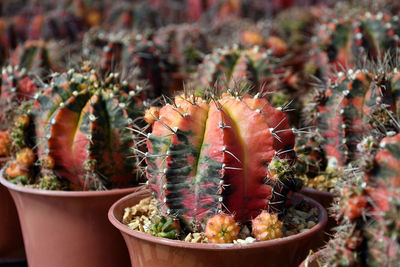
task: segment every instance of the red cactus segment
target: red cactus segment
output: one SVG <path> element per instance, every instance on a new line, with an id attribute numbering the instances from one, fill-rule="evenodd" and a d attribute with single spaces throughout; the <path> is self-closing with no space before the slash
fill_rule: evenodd
<path id="1" fill-rule="evenodd" d="M 30 100 L 37 91 L 37 87 L 33 81 L 31 77 L 29 77 L 26 73 L 14 68 L 14 70 L 10 72 L 4 69 L 2 78 L 2 82 L 0 90 L 0 97 L 4 100 L 8 99 L 10 101 L 23 101 Z"/>
<path id="2" fill-rule="evenodd" d="M 222 109 L 219 103 L 211 103 L 204 136 L 202 148 L 199 157 L 198 171 L 196 175 L 196 180 L 200 185 L 198 189 L 200 193 L 198 201 L 197 216 L 203 219 L 205 215 L 213 214 L 219 210 L 226 208 L 227 212 L 234 213 L 237 218 L 243 218 L 246 211 L 244 188 L 245 178 L 242 164 L 243 156 L 242 146 L 238 146 L 240 141 L 234 125 L 232 121 Z M 223 201 L 225 207 L 221 206 Z"/>
<path id="3" fill-rule="evenodd" d="M 275 154 L 275 150 L 273 148 L 274 138 L 270 132 L 268 124 L 265 121 L 264 116 L 252 110 L 244 103 L 228 96 L 224 96 L 221 101 L 223 108 L 231 118 L 239 135 L 240 141 L 244 151 L 243 164 L 245 177 L 244 194 L 243 198 L 248 202 L 245 206 L 247 210 L 244 218 L 249 219 L 258 215 L 259 210 L 267 208 L 268 204 L 268 200 L 272 197 L 272 187 L 262 183 L 267 176 L 267 171 L 268 164 L 272 159 Z"/>
<path id="4" fill-rule="evenodd" d="M 276 137 L 274 141 L 274 150 L 278 152 L 287 151 L 279 155 L 282 158 L 294 158 L 293 148 L 295 141 L 295 137 L 287 118 L 285 114 L 281 111 L 271 106 L 268 101 L 264 98 L 256 98 L 249 96 L 247 96 L 242 99 L 251 109 L 262 114 L 269 127 L 272 131 Z"/>
<path id="5" fill-rule="evenodd" d="M 146 157 L 147 169 L 147 176 L 151 184 L 152 188 L 156 193 L 159 198 L 164 198 L 164 187 L 165 183 L 164 178 L 164 173 L 163 171 L 166 167 L 166 163 L 165 159 L 170 143 L 173 130 L 178 124 L 181 118 L 182 118 L 179 113 L 174 111 L 174 106 L 168 105 L 162 108 L 159 112 L 159 120 L 155 121 L 153 125 L 153 130 L 147 141 L 147 146 L 150 156 Z M 160 207 L 165 211 L 165 206 Z"/>
<path id="6" fill-rule="evenodd" d="M 327 97 L 326 102 L 319 105 L 318 110 L 319 115 L 317 120 L 319 129 L 323 137 L 325 137 L 325 144 L 323 145 L 331 165 L 336 165 L 343 166 L 347 160 L 347 149 L 345 137 L 345 125 L 341 111 L 343 107 L 344 93 L 347 88 L 347 83 L 337 88 L 326 90 L 325 96 Z"/>
<path id="7" fill-rule="evenodd" d="M 254 110 L 238 97 L 223 95 L 222 98 L 209 103 L 201 99 L 179 97 L 175 99 L 175 106 L 169 105 L 163 107 L 160 111 L 160 118 L 153 125 L 153 132 L 148 139 L 148 146 L 149 152 L 146 158 L 148 164 L 147 175 L 150 183 L 155 190 L 157 196 L 162 205 L 163 212 L 177 214 L 184 218 L 188 226 L 200 227 L 210 215 L 222 210 L 234 213 L 239 221 L 245 222 L 258 215 L 260 210 L 268 208 L 269 201 L 273 196 L 273 189 L 280 193 L 284 196 L 290 188 L 281 188 L 275 187 L 275 181 L 268 179 L 268 166 L 276 153 L 274 146 L 274 139 L 267 121 L 273 123 L 279 119 L 283 114 L 279 111 L 268 117 Z M 286 134 L 283 130 L 282 141 L 288 143 L 281 147 L 293 147 L 291 134 Z M 244 100 L 251 97 L 243 96 Z"/>
<path id="8" fill-rule="evenodd" d="M 85 106 L 90 96 L 88 92 L 84 92 L 75 97 L 71 97 L 66 103 L 64 107 L 58 109 L 52 117 L 54 124 L 52 122 L 49 131 L 49 136 L 46 134 L 45 138 L 48 138 L 47 145 L 48 143 L 49 154 L 61 168 L 55 170 L 62 177 L 69 179 L 73 185 L 72 189 L 80 189 L 81 185 L 79 180 L 83 174 L 82 169 L 77 168 L 77 161 L 82 161 L 81 157 L 76 158 L 75 154 L 73 150 L 75 143 L 75 137 L 80 118 L 82 108 Z"/>

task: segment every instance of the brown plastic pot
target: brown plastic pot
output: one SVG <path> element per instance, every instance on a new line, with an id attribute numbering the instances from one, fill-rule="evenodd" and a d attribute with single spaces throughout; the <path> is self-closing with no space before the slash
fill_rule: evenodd
<path id="1" fill-rule="evenodd" d="M 143 189 L 141 187 L 103 191 L 53 191 L 33 189 L 13 184 L 4 179 L 0 172 L 0 182 L 9 189 L 18 210 L 29 267 L 105 267 L 116 266 L 121 267 L 130 266 L 128 252 L 119 232 L 107 221 L 107 211 L 115 201 L 128 194 Z"/>
<path id="2" fill-rule="evenodd" d="M 249 244 L 208 244 L 190 243 L 176 240 L 172 240 L 156 237 L 132 230 L 121 223 L 125 208 L 135 205 L 142 199 L 150 195 L 150 192 L 146 192 L 137 192 L 123 198 L 115 203 L 110 210 L 108 216 L 113 225 L 121 231 L 127 245 L 130 255 L 132 267 L 162 267 L 166 266 L 175 267 L 192 267 L 257 266 L 282 267 L 286 266 L 290 267 L 297 266 L 308 254 L 310 249 L 315 249 L 319 247 L 322 241 L 324 234 L 323 230 L 327 222 L 327 214 L 324 208 L 318 203 L 297 193 L 296 197 L 306 199 L 313 206 L 318 208 L 319 212 L 319 223 L 311 229 L 305 232 L 292 236 L 269 241 L 257 242 Z"/>
<path id="3" fill-rule="evenodd" d="M 25 253 L 23 243 L 22 235 L 19 222 L 17 211 L 8 189 L 0 184 L 0 212 L 1 216 L 0 223 L 0 262 L 5 261 L 10 262 L 23 260 L 25 257 Z M 6 163 L 10 158 L 0 158 L 0 167 Z"/>

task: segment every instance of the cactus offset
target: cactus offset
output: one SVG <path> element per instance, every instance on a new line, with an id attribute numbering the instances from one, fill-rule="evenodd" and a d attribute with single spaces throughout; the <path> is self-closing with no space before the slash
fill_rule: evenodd
<path id="1" fill-rule="evenodd" d="M 205 234 L 208 239 L 208 243 L 231 243 L 238 238 L 240 228 L 233 216 L 225 214 L 217 214 L 207 220 L 207 226 L 206 224 Z"/>
<path id="2" fill-rule="evenodd" d="M 159 112 L 159 117 L 153 125 L 152 133 L 148 137 L 148 152 L 146 156 L 148 180 L 158 199 L 163 213 L 179 215 L 187 225 L 195 228 L 204 225 L 206 219 L 222 210 L 233 212 L 239 222 L 245 222 L 258 215 L 260 210 L 269 208 L 271 203 L 276 204 L 284 200 L 287 191 L 293 187 L 292 178 L 285 177 L 282 181 L 276 176 L 268 177 L 268 164 L 276 157 L 285 158 L 289 160 L 293 158 L 294 136 L 284 113 L 272 107 L 265 99 L 232 93 L 234 95 L 225 94 L 220 98 L 214 97 L 213 101 L 207 101 L 198 97 L 181 95 L 176 97 L 173 104 L 164 106 Z"/>

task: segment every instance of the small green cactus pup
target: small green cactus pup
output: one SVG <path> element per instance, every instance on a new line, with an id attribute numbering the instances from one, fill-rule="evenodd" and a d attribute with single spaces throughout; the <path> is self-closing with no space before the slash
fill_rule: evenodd
<path id="1" fill-rule="evenodd" d="M 367 59 L 377 61 L 381 59 L 388 53 L 392 56 L 397 55 L 400 43 L 399 42 L 400 28 L 399 17 L 381 13 L 373 14 L 368 12 L 361 15 L 357 15 L 341 18 L 333 18 L 322 24 L 317 31 L 317 35 L 316 42 L 325 55 L 328 62 L 336 66 L 338 70 L 342 67 L 352 67 L 359 61 Z"/>
<path id="2" fill-rule="evenodd" d="M 325 252 L 326 261 L 325 266 L 397 266 L 400 253 L 400 228 L 398 223 L 399 209 L 399 202 L 398 198 L 400 191 L 399 167 L 400 135 L 393 132 L 388 132 L 388 136 L 382 139 L 378 147 L 367 141 L 362 145 L 370 151 L 377 151 L 371 167 L 367 173 L 360 173 L 343 177 L 344 188 L 339 191 L 341 197 L 333 208 L 334 214 L 340 223 L 335 236 L 328 244 L 328 248 Z"/>
<path id="3" fill-rule="evenodd" d="M 158 217 L 159 216 L 153 216 L 151 220 L 151 224 L 150 229 L 152 233 L 152 235 L 159 237 L 167 238 L 172 239 L 177 239 L 180 233 L 180 229 L 179 220 L 175 219 L 171 217 L 162 216 Z"/>
<path id="4" fill-rule="evenodd" d="M 173 214 L 178 216 L 188 228 L 204 229 L 206 220 L 221 211 L 233 213 L 238 222 L 247 222 L 259 214 L 260 210 L 273 207 L 278 209 L 284 202 L 287 192 L 299 187 L 291 174 L 280 174 L 280 170 L 287 171 L 295 156 L 293 149 L 294 143 L 294 135 L 283 112 L 272 107 L 266 99 L 237 92 L 224 93 L 221 97 L 213 96 L 209 100 L 191 95 L 182 95 L 175 97 L 174 102 L 161 108 L 157 119 L 152 126 L 152 133 L 148 135 L 146 159 L 148 181 L 161 205 L 160 209 L 163 214 Z"/>

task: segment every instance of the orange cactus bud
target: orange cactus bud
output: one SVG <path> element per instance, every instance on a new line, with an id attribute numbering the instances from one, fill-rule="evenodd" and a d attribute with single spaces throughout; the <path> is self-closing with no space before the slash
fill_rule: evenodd
<path id="1" fill-rule="evenodd" d="M 16 158 L 17 163 L 26 167 L 32 166 L 35 161 L 35 155 L 31 148 L 25 148 L 23 149 L 17 153 Z"/>
<path id="2" fill-rule="evenodd" d="M 12 162 L 8 167 L 5 172 L 6 174 L 9 178 L 15 178 L 19 176 L 28 176 L 28 170 L 23 166 L 22 166 L 16 162 Z"/>
<path id="3" fill-rule="evenodd" d="M 147 123 L 152 124 L 154 123 L 159 116 L 159 108 L 153 106 L 146 110 L 144 118 Z"/>
<path id="4" fill-rule="evenodd" d="M 209 243 L 231 243 L 238 238 L 240 230 L 239 226 L 231 215 L 222 214 L 218 214 L 207 220 L 205 234 Z"/>
<path id="5" fill-rule="evenodd" d="M 259 241 L 263 241 L 270 240 L 278 238 L 280 238 L 283 236 L 282 229 L 283 223 L 279 220 L 277 215 L 275 214 L 271 214 L 266 211 L 262 211 L 256 218 L 252 220 L 252 232 L 254 237 Z"/>

